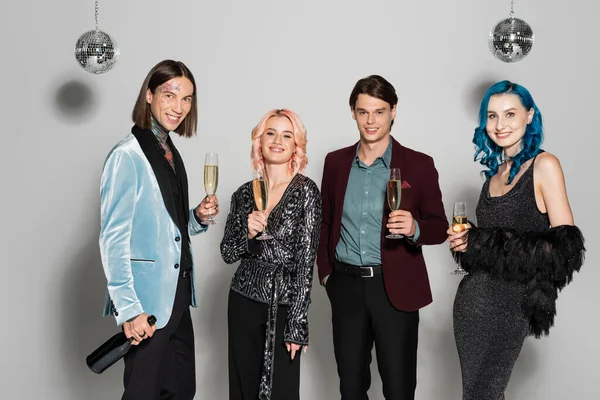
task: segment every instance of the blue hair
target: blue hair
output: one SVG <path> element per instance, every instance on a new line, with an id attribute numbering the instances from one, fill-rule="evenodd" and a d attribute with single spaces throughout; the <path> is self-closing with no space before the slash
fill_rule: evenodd
<path id="1" fill-rule="evenodd" d="M 520 169 L 523 163 L 540 152 L 543 136 L 542 116 L 529 91 L 524 87 L 515 83 L 505 80 L 496 83 L 489 88 L 484 95 L 480 106 L 479 117 L 479 125 L 475 130 L 473 140 L 475 147 L 475 152 L 474 161 L 478 161 L 489 169 L 483 172 L 487 178 L 494 176 L 498 171 L 500 163 L 502 162 L 504 157 L 502 148 L 494 143 L 487 133 L 486 130 L 488 106 L 491 96 L 502 94 L 513 94 L 519 97 L 522 104 L 526 110 L 534 109 L 534 114 L 531 123 L 527 125 L 525 133 L 521 141 L 521 150 L 514 156 L 509 158 L 513 161 L 508 180 L 508 184 L 512 183 L 514 178 Z"/>

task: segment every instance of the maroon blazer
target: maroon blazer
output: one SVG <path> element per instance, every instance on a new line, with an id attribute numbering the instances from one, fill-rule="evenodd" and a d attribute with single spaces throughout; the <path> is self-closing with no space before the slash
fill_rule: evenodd
<path id="1" fill-rule="evenodd" d="M 442 201 L 442 197 L 438 182 L 438 174 L 431 157 L 403 146 L 392 138 L 392 152 L 391 167 L 401 169 L 402 183 L 401 210 L 410 211 L 419 225 L 420 235 L 416 243 L 406 239 L 384 239 L 388 232 L 386 227 L 390 210 L 385 203 L 381 236 L 381 256 L 385 286 L 388 297 L 395 308 L 404 311 L 415 311 L 431 303 L 432 297 L 428 276 L 421 246 L 443 243 L 447 238 L 448 222 Z M 326 156 L 321 187 L 322 205 L 322 223 L 317 261 L 320 282 L 332 272 L 336 247 L 341 235 L 341 225 L 344 199 L 352 163 L 356 154 L 357 144 L 330 153 Z"/>

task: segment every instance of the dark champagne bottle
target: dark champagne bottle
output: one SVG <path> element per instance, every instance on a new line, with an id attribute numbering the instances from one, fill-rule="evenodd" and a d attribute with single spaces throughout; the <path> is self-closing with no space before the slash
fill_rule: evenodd
<path id="1" fill-rule="evenodd" d="M 123 357 L 130 349 L 132 345 L 131 342 L 135 339 L 126 337 L 124 332 L 119 332 L 113 336 L 86 357 L 86 362 L 91 371 L 99 374 L 108 368 Z M 156 319 L 154 315 L 148 317 L 148 325 L 152 326 L 156 323 Z"/>

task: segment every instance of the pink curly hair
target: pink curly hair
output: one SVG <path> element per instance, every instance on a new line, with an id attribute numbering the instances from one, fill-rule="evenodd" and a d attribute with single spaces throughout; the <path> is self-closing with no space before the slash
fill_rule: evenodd
<path id="1" fill-rule="evenodd" d="M 252 143 L 251 156 L 251 160 L 253 169 L 259 171 L 264 170 L 264 161 L 261 149 L 260 139 L 266 128 L 267 121 L 271 118 L 276 117 L 285 117 L 291 122 L 293 129 L 294 139 L 296 147 L 295 152 L 291 157 L 289 165 L 290 169 L 294 175 L 304 170 L 308 163 L 308 159 L 306 155 L 306 151 L 307 137 L 306 130 L 298 115 L 291 110 L 283 109 L 275 109 L 266 113 L 252 131 L 251 136 Z"/>

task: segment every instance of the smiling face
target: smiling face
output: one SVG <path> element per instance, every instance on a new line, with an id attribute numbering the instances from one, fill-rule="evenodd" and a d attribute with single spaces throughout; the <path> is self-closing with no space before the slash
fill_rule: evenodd
<path id="1" fill-rule="evenodd" d="M 146 94 L 146 100 L 150 107 L 153 116 L 164 128 L 170 131 L 177 129 L 191 110 L 194 88 L 192 83 L 187 77 L 176 77 L 157 87 L 153 94 L 149 89 Z"/>
<path id="2" fill-rule="evenodd" d="M 396 105 L 391 110 L 388 102 L 365 94 L 360 94 L 352 111 L 352 116 L 355 121 L 359 130 L 362 142 L 371 144 L 386 140 L 390 134 L 391 125 L 396 116 Z"/>
<path id="3" fill-rule="evenodd" d="M 266 164 L 284 164 L 289 163 L 296 149 L 296 145 L 294 135 L 293 126 L 289 119 L 283 116 L 275 116 L 268 119 L 266 123 L 265 129 L 260 139 L 262 156 Z"/>
<path id="4" fill-rule="evenodd" d="M 526 131 L 527 125 L 532 121 L 534 113 L 534 109 L 527 110 L 523 105 L 520 99 L 517 95 L 508 93 L 491 96 L 488 104 L 486 128 L 486 132 L 492 141 L 499 146 L 503 148 L 506 156 L 514 156 L 521 150 L 521 141 Z"/>

